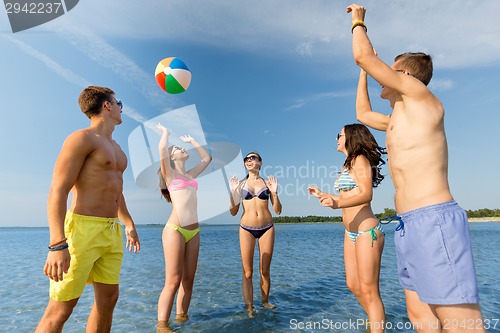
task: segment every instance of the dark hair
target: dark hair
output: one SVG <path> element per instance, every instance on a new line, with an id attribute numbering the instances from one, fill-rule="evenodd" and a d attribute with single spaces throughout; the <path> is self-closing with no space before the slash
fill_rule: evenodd
<path id="1" fill-rule="evenodd" d="M 159 177 L 159 183 L 160 191 L 163 197 L 169 202 L 171 202 L 171 199 L 169 190 L 167 189 L 167 185 L 161 171 L 161 167 L 157 172 Z"/>
<path id="2" fill-rule="evenodd" d="M 103 103 L 106 101 L 110 101 L 112 95 L 114 95 L 114 91 L 109 88 L 96 86 L 89 86 L 82 91 L 79 97 L 78 102 L 80 106 L 81 110 L 89 119 L 95 115 L 99 115 L 101 111 Z"/>
<path id="3" fill-rule="evenodd" d="M 347 153 L 347 157 L 344 163 L 344 167 L 348 170 L 350 170 L 353 162 L 357 157 L 361 155 L 367 158 L 370 164 L 372 171 L 372 186 L 377 187 L 385 177 L 381 173 L 381 165 L 385 164 L 385 161 L 381 158 L 382 154 L 386 154 L 385 148 L 380 147 L 367 127 L 361 124 L 349 124 L 344 126 L 345 140 L 345 146 Z"/>
<path id="4" fill-rule="evenodd" d="M 431 56 L 421 52 L 411 53 L 413 52 L 409 52 L 397 55 L 394 61 L 397 62 L 399 61 L 403 68 L 400 69 L 406 70 L 414 77 L 421 81 L 426 85 L 428 85 L 432 78 L 433 72 L 433 64 Z"/>
<path id="5" fill-rule="evenodd" d="M 161 171 L 161 167 L 160 167 L 157 172 L 157 173 L 159 177 L 159 185 L 160 191 L 164 198 L 169 202 L 171 202 L 171 198 L 169 190 L 168 190 L 166 182 L 163 175 Z M 173 149 L 174 145 L 173 145 L 168 148 L 169 152 L 169 156 L 171 156 L 171 152 Z M 172 159 L 170 159 L 170 164 L 173 169 L 175 167 L 174 163 Z"/>

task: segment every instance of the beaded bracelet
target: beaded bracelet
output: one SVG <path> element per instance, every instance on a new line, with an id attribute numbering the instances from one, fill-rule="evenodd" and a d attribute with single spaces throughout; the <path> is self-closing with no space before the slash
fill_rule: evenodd
<path id="1" fill-rule="evenodd" d="M 54 247 L 50 247 L 50 246 L 48 247 L 49 251 L 59 251 L 65 249 L 67 249 L 69 247 L 68 243 L 67 243 Z"/>
<path id="2" fill-rule="evenodd" d="M 362 26 L 364 29 L 366 34 L 367 30 L 367 28 L 363 20 L 358 20 L 354 22 L 352 26 L 351 31 L 353 34 L 353 30 L 358 26 Z"/>
<path id="3" fill-rule="evenodd" d="M 49 244 L 49 248 L 53 247 L 57 245 L 67 241 L 67 238 L 65 238 L 57 242 L 50 245 Z"/>

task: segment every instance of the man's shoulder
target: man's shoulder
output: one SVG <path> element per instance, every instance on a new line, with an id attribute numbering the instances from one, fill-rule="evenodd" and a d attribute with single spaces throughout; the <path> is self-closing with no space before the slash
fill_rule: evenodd
<path id="1" fill-rule="evenodd" d="M 95 135 L 92 130 L 93 129 L 87 128 L 83 128 L 81 129 L 75 130 L 75 131 L 70 134 L 69 134 L 67 138 L 78 139 L 85 138 L 89 138 L 87 137 Z"/>
<path id="2" fill-rule="evenodd" d="M 75 131 L 67 136 L 65 140 L 64 146 L 69 146 L 73 148 L 81 147 L 85 147 L 88 148 L 94 146 L 94 141 L 95 133 L 91 132 L 93 131 L 87 128 L 83 128 L 85 129 L 80 129 Z"/>
<path id="3" fill-rule="evenodd" d="M 431 90 L 425 89 L 421 94 L 414 96 L 403 98 L 403 103 L 404 107 L 402 109 L 406 113 L 414 114 L 418 116 L 427 116 L 432 115 L 436 117 L 440 118 L 444 116 L 444 108 L 442 103 L 439 98 L 430 91 Z M 396 111 L 396 109 L 393 110 Z"/>

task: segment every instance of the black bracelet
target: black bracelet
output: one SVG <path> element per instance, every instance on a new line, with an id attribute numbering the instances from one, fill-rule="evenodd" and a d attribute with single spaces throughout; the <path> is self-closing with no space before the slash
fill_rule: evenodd
<path id="1" fill-rule="evenodd" d="M 360 22 L 357 22 L 352 26 L 351 31 L 353 34 L 354 28 L 355 28 L 359 26 L 362 26 L 364 29 L 366 34 L 367 32 L 367 28 L 364 22 L 362 21 L 358 21 Z"/>
<path id="2" fill-rule="evenodd" d="M 50 247 L 50 246 L 48 247 L 49 251 L 59 251 L 65 249 L 67 249 L 69 247 L 68 243 L 67 243 L 54 247 Z"/>

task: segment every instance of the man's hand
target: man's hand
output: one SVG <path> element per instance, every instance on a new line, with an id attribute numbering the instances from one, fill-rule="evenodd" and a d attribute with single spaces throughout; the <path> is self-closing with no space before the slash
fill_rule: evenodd
<path id="1" fill-rule="evenodd" d="M 44 268 L 44 274 L 56 282 L 63 280 L 63 273 L 67 273 L 70 265 L 70 260 L 71 258 L 68 249 L 64 249 L 57 251 L 49 251 L 46 262 Z"/>
<path id="2" fill-rule="evenodd" d="M 364 21 L 366 10 L 363 6 L 359 6 L 355 4 L 351 4 L 353 5 L 348 6 L 346 10 L 347 13 L 352 13 L 352 24 L 359 20 Z"/>
<path id="3" fill-rule="evenodd" d="M 126 247 L 131 252 L 135 252 L 140 251 L 140 243 L 139 238 L 137 232 L 135 228 L 132 228 L 126 227 L 126 236 L 127 240 Z"/>

